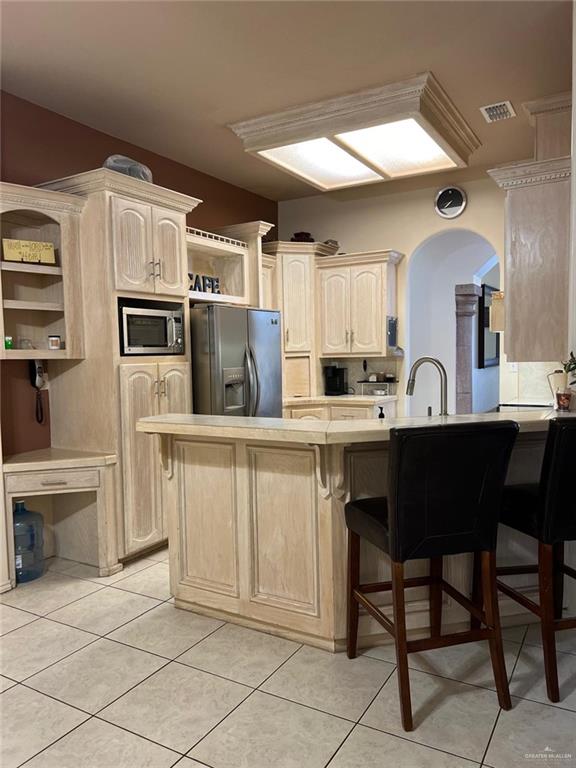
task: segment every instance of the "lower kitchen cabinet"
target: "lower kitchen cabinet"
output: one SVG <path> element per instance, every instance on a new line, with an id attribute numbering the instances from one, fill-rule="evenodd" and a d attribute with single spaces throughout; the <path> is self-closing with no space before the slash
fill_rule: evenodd
<path id="1" fill-rule="evenodd" d="M 120 365 L 120 389 L 122 444 L 122 462 L 124 509 L 124 554 L 128 555 L 164 540 L 168 536 L 162 502 L 162 469 L 158 458 L 159 446 L 158 439 L 136 431 L 136 422 L 143 417 L 171 412 L 184 413 L 191 411 L 191 392 L 190 365 L 186 363 L 159 363 Z"/>

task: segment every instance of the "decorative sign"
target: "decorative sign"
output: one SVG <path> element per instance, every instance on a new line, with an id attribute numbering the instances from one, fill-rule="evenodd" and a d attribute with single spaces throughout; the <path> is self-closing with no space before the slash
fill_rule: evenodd
<path id="1" fill-rule="evenodd" d="M 18 263 L 19 262 L 53 264 L 56 262 L 55 251 L 53 243 L 2 238 L 4 260 Z"/>
<path id="2" fill-rule="evenodd" d="M 189 273 L 191 290 L 193 291 L 216 294 L 221 294 L 220 285 L 220 278 L 212 276 Z"/>

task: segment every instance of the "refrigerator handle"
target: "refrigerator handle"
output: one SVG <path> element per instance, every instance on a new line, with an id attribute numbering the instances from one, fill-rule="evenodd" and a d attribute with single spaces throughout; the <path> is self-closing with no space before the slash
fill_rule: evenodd
<path id="1" fill-rule="evenodd" d="M 250 348 L 247 345 L 245 353 L 248 382 L 248 409 L 247 416 L 253 416 L 255 412 L 256 381 L 252 355 Z"/>
<path id="2" fill-rule="evenodd" d="M 260 384 L 258 374 L 258 370 L 254 356 L 252 351 L 250 347 L 248 349 L 251 361 L 253 374 L 254 386 L 254 396 L 253 401 L 254 403 L 251 416 L 255 416 L 258 410 L 260 398 Z"/>

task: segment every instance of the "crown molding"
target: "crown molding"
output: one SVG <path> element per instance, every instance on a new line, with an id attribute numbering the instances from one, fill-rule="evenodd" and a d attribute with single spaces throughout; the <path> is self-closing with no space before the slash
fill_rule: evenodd
<path id="1" fill-rule="evenodd" d="M 321 268 L 324 267 L 345 266 L 350 264 L 369 263 L 379 263 L 384 262 L 396 265 L 400 263 L 404 257 L 404 253 L 389 249 L 377 250 L 361 252 L 344 253 L 335 255 L 331 254 L 318 254 L 321 258 L 317 258 L 317 266 Z"/>
<path id="2" fill-rule="evenodd" d="M 536 123 L 536 117 L 541 114 L 548 113 L 554 113 L 570 111 L 572 106 L 572 95 L 570 91 L 566 91 L 555 95 L 523 103 L 522 106 L 529 119 L 530 123 L 533 127 Z"/>
<path id="3" fill-rule="evenodd" d="M 246 152 L 254 152 L 304 140 L 322 137 L 410 117 L 416 118 L 438 138 L 458 165 L 465 165 L 471 153 L 480 146 L 480 142 L 432 73 L 426 72 L 406 80 L 292 108 L 231 124 L 227 126 L 243 141 Z"/>
<path id="4" fill-rule="evenodd" d="M 497 183 L 499 187 L 506 190 L 568 180 L 571 176 L 571 156 L 539 161 L 531 161 L 516 163 L 487 171 L 488 175 Z"/>
<path id="5" fill-rule="evenodd" d="M 36 185 L 41 189 L 48 189 L 83 196 L 87 196 L 95 193 L 106 192 L 118 194 L 150 204 L 162 206 L 179 212 L 186 213 L 190 212 L 200 204 L 202 200 L 114 171 L 104 168 L 100 168 Z"/>
<path id="6" fill-rule="evenodd" d="M 260 220 L 229 225 L 222 227 L 215 228 L 214 232 L 221 235 L 245 241 L 251 237 L 263 237 L 277 225 Z"/>
<path id="7" fill-rule="evenodd" d="M 57 213 L 80 214 L 86 202 L 73 195 L 49 190 L 39 190 L 38 188 L 4 182 L 0 182 L 0 200 L 4 211 L 26 208 L 51 213 Z"/>
<path id="8" fill-rule="evenodd" d="M 333 247 L 320 242 L 307 243 L 305 242 L 283 241 L 269 241 L 262 243 L 262 252 L 267 255 L 292 254 L 298 254 L 327 257 L 333 254 L 334 250 Z"/>

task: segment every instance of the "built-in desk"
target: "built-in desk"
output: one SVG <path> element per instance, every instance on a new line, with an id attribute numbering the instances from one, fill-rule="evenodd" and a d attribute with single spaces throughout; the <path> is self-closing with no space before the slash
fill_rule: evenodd
<path id="1" fill-rule="evenodd" d="M 346 531 L 343 506 L 349 498 L 386 495 L 390 428 L 512 419 L 519 422 L 520 432 L 510 464 L 509 483 L 520 483 L 538 479 L 549 418 L 555 415 L 551 412 L 338 421 L 249 418 L 168 414 L 139 420 L 137 430 L 160 435 L 164 501 L 168 514 L 171 586 L 176 605 L 333 650 L 342 646 L 345 635 Z M 532 557 L 533 541 L 503 528 L 499 540 L 499 558 L 503 566 Z M 420 633 L 428 627 L 429 617 L 426 586 L 407 591 L 407 620 L 411 633 Z M 389 579 L 388 557 L 363 541 L 361 582 L 375 582 Z M 445 576 L 460 592 L 469 593 L 471 571 L 469 554 L 445 558 Z M 443 616 L 446 629 L 459 629 L 469 618 L 460 606 L 446 595 Z M 525 623 L 529 618 L 518 604 L 502 597 L 504 623 Z M 360 635 L 364 643 L 374 643 L 382 629 L 366 614 L 360 619 Z M 407 564 L 407 577 L 427 574 L 428 562 L 415 560 Z M 522 577 L 528 594 L 535 588 L 533 577 Z M 380 595 L 380 605 L 389 605 L 389 593 Z M 567 559 L 573 559 L 574 551 L 568 547 Z"/>
<path id="2" fill-rule="evenodd" d="M 13 502 L 18 499 L 25 499 L 28 507 L 43 514 L 45 521 L 45 557 L 56 556 L 96 566 L 101 576 L 108 576 L 122 569 L 117 553 L 114 476 L 117 458 L 114 454 L 53 448 L 39 450 L 5 457 L 3 464 L 8 560 L 8 581 L 0 586 L 2 592 L 15 586 L 13 523 Z"/>

